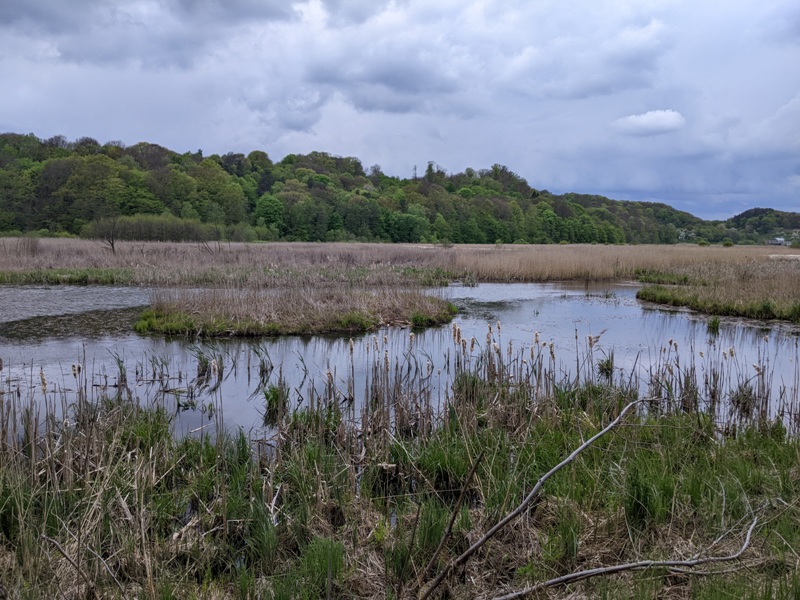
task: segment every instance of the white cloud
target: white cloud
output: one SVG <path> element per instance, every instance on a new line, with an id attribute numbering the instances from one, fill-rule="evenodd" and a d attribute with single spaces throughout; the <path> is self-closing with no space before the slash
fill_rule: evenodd
<path id="1" fill-rule="evenodd" d="M 629 135 L 642 136 L 647 136 L 658 135 L 673 132 L 681 129 L 686 125 L 686 120 L 680 112 L 668 109 L 669 110 L 655 110 L 640 114 L 631 115 L 618 119 L 614 123 L 615 127 L 621 132 Z"/>

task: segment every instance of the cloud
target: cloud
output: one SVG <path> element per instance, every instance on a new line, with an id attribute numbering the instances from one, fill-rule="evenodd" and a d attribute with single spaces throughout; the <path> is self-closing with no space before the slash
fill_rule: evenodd
<path id="1" fill-rule="evenodd" d="M 679 0 L 621 0 L 611 3 L 577 0 L 303 0 L 0 0 L 0 130 L 95 137 L 100 140 L 149 141 L 179 150 L 203 148 L 206 153 L 263 149 L 274 157 L 314 150 L 359 156 L 367 165 L 378 161 L 387 173 L 408 176 L 412 167 L 434 160 L 450 171 L 501 163 L 528 179 L 531 185 L 556 192 L 577 191 L 634 199 L 680 199 L 685 209 L 694 197 L 702 210 L 708 197 L 797 206 L 797 193 L 790 183 L 800 172 L 800 71 L 784 66 L 800 64 L 800 11 L 795 0 L 730 0 L 722 12 L 717 5 Z"/>
<path id="2" fill-rule="evenodd" d="M 614 126 L 624 134 L 636 136 L 648 136 L 659 135 L 676 131 L 684 128 L 686 121 L 682 114 L 673 110 L 654 110 L 641 114 L 631 115 L 618 119 L 614 122 Z"/>
<path id="3" fill-rule="evenodd" d="M 67 3 L 50 0 L 27 0 L 23 2 L 0 2 L 0 35 L 26 35 L 31 39 L 48 45 L 52 59 L 68 63 L 89 64 L 132 64 L 158 68 L 180 67 L 187 68 L 196 63 L 210 52 L 214 52 L 253 25 L 286 21 L 296 16 L 291 4 L 282 0 L 176 0 L 133 0 L 124 4 L 105 0 L 75 0 Z"/>

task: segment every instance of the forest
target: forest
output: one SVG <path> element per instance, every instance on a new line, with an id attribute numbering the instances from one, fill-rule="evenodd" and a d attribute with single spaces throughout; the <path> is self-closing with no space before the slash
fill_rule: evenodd
<path id="1" fill-rule="evenodd" d="M 178 241 L 230 240 L 235 241 L 354 241 L 505 244 L 524 243 L 760 243 L 783 233 L 788 241 L 800 226 L 800 214 L 755 208 L 726 221 L 706 221 L 662 203 L 619 201 L 596 195 L 551 193 L 531 186 L 525 179 L 500 164 L 451 174 L 433 162 L 405 179 L 386 175 L 377 164 L 365 169 L 359 159 L 318 152 L 288 155 L 275 163 L 265 151 L 204 156 L 202 151 L 179 153 L 146 141 L 129 146 L 113 141 L 102 144 L 87 136 L 71 141 L 60 135 L 43 140 L 32 134 L 0 133 L 0 235 L 79 236 L 97 238 Z"/>

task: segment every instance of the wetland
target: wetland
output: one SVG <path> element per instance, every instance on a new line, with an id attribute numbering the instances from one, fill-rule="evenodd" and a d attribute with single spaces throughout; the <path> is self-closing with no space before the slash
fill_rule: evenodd
<path id="1" fill-rule="evenodd" d="M 453 248 L 340 244 L 193 245 L 120 243 L 113 254 L 90 242 L 46 240 L 19 248 L 7 239 L 0 260 L 0 465 L 0 583 L 15 597 L 225 598 L 412 597 L 638 597 L 796 597 L 800 532 L 798 327 L 791 314 L 800 292 L 800 260 L 777 260 L 762 248 L 563 246 Z M 348 292 L 410 290 L 456 308 L 445 323 L 422 327 L 411 317 L 360 305 L 370 320 L 338 334 L 243 336 L 227 326 L 210 336 L 187 329 L 168 336 L 134 327 L 158 301 L 223 293 L 252 304 L 285 288 L 322 291 L 320 299 Z M 774 312 L 757 319 L 735 312 L 692 310 L 644 300 L 640 292 L 648 286 L 713 288 L 713 297 L 735 307 L 769 301 Z M 299 301 L 291 294 L 277 317 Z"/>

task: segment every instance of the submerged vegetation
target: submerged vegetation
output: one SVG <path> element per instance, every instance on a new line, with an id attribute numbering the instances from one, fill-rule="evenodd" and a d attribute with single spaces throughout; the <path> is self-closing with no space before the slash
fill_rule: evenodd
<path id="1" fill-rule="evenodd" d="M 798 555 L 800 548 L 799 400 L 796 387 L 773 400 L 755 376 L 729 381 L 727 360 L 710 358 L 702 365 L 680 363 L 673 342 L 644 376 L 615 367 L 613 357 L 598 353 L 594 337 L 570 359 L 580 371 L 565 375 L 551 345 L 536 342 L 527 349 L 503 345 L 498 328 L 488 327 L 486 340 L 465 339 L 455 324 L 446 368 L 436 370 L 413 356 L 414 336 L 409 334 L 407 352 L 392 358 L 377 336 L 366 339 L 370 364 L 365 380 L 332 377 L 292 390 L 264 356 L 260 367 L 265 427 L 233 432 L 224 426 L 224 398 L 215 391 L 223 368 L 217 358 L 197 352 L 197 378 L 192 381 L 153 361 L 128 381 L 121 358 L 114 385 L 94 386 L 86 365 L 76 365 L 63 383 L 42 381 L 28 393 L 18 394 L 19 383 L 0 374 L 0 582 L 13 598 L 55 597 L 122 598 L 301 598 L 520 597 L 535 589 L 549 589 L 550 597 L 693 597 L 796 598 L 800 591 Z M 200 406 L 201 428 L 181 434 L 175 431 L 176 410 L 186 409 L 177 390 L 190 385 L 207 388 L 211 399 Z M 160 392 L 147 401 L 134 395 L 142 378 Z"/>

